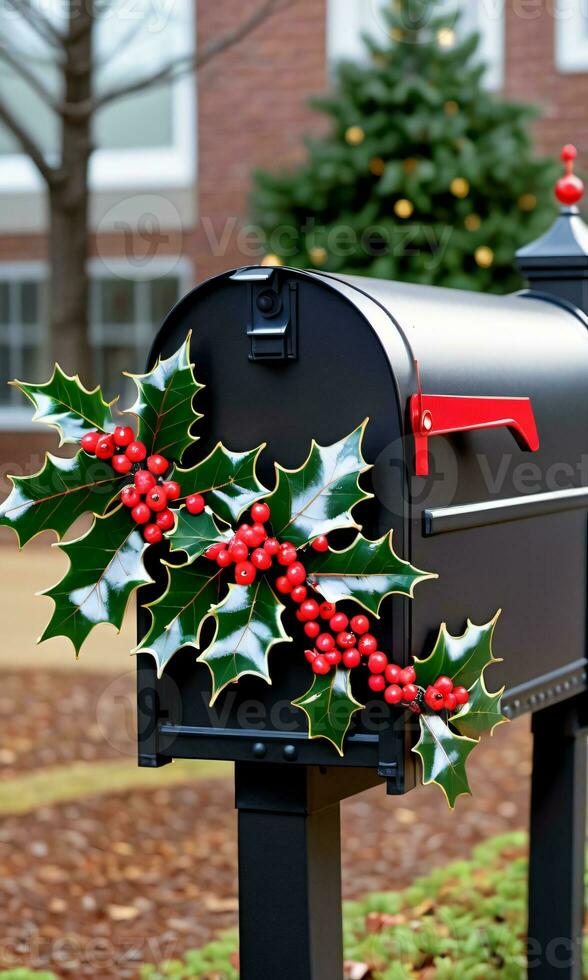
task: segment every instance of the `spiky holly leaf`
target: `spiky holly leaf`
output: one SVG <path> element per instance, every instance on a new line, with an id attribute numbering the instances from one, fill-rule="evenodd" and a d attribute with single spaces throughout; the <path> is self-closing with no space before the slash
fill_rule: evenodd
<path id="1" fill-rule="evenodd" d="M 266 502 L 271 506 L 273 531 L 278 538 L 290 540 L 298 547 L 321 534 L 326 534 L 336 529 L 359 528 L 351 513 L 352 506 L 372 496 L 359 487 L 358 477 L 370 468 L 362 456 L 362 439 L 367 421 L 338 443 L 325 447 L 320 446 L 313 440 L 308 457 L 299 469 L 288 470 L 276 463 L 276 488 Z"/>
<path id="2" fill-rule="evenodd" d="M 172 552 L 183 551 L 187 557 L 187 562 L 191 563 L 201 556 L 211 545 L 220 541 L 229 541 L 233 533 L 225 529 L 219 529 L 209 508 L 205 509 L 201 514 L 195 515 L 188 512 L 184 506 L 177 513 L 176 527 L 166 535 L 170 539 Z"/>
<path id="3" fill-rule="evenodd" d="M 471 793 L 465 766 L 468 755 L 477 744 L 476 740 L 453 733 L 440 715 L 421 714 L 419 718 L 421 730 L 421 736 L 413 751 L 421 757 L 423 771 L 423 781 L 425 785 L 435 781 L 444 792 L 452 809 L 458 796 Z"/>
<path id="4" fill-rule="evenodd" d="M 28 397 L 35 407 L 34 421 L 42 422 L 56 429 L 60 436 L 60 446 L 69 443 L 78 443 L 85 434 L 92 431 L 111 431 L 114 426 L 111 410 L 112 403 L 105 402 L 99 387 L 89 392 L 83 385 L 78 376 L 68 376 L 56 364 L 51 378 L 46 384 L 31 384 L 19 381 L 11 382 Z"/>
<path id="5" fill-rule="evenodd" d="M 64 459 L 47 454 L 43 468 L 39 472 L 27 477 L 11 477 L 13 489 L 8 497 L 0 506 L 0 525 L 10 526 L 17 534 L 20 548 L 44 530 L 52 529 L 59 540 L 81 514 L 87 512 L 102 515 L 128 478 L 117 475 L 109 464 L 80 451 L 74 458 Z"/>
<path id="6" fill-rule="evenodd" d="M 178 475 L 185 493 L 200 493 L 206 496 L 208 506 L 223 520 L 229 522 L 237 520 L 245 510 L 262 497 L 267 496 L 268 491 L 257 478 L 256 471 L 257 460 L 265 444 L 249 452 L 238 453 L 232 452 L 219 443 L 206 458 L 192 468 L 178 471 Z"/>
<path id="7" fill-rule="evenodd" d="M 212 609 L 212 614 L 216 622 L 216 631 L 211 643 L 198 659 L 207 664 L 212 676 L 212 706 L 223 689 L 244 675 L 250 674 L 260 678 L 271 684 L 268 659 L 271 647 L 278 642 L 291 642 L 280 619 L 284 608 L 264 577 L 247 586 L 230 584 L 227 597 Z"/>
<path id="8" fill-rule="evenodd" d="M 120 630 L 127 603 L 132 593 L 139 587 L 152 581 L 143 564 L 143 554 L 148 546 L 132 521 L 128 509 L 121 507 L 108 516 L 96 518 L 88 532 L 79 539 L 57 546 L 69 557 L 70 567 L 64 578 L 56 585 L 41 594 L 51 596 L 55 604 L 53 615 L 40 641 L 57 636 L 69 637 L 78 655 L 83 643 L 93 628 L 100 623 L 110 623 Z"/>
<path id="9" fill-rule="evenodd" d="M 333 744 L 339 754 L 343 756 L 343 743 L 351 722 L 353 714 L 364 707 L 351 694 L 351 672 L 338 668 L 326 675 L 315 675 L 312 685 L 306 694 L 291 703 L 304 711 L 307 716 L 309 724 L 309 738 L 325 738 Z"/>
<path id="10" fill-rule="evenodd" d="M 308 552 L 307 563 L 310 579 L 327 601 L 335 603 L 349 598 L 377 616 L 382 602 L 388 594 L 397 593 L 412 597 L 416 584 L 429 578 L 437 578 L 435 574 L 424 572 L 398 557 L 393 548 L 391 533 L 376 541 L 370 541 L 359 534 L 353 543 L 344 551 L 330 551 L 320 554 Z"/>
<path id="11" fill-rule="evenodd" d="M 127 375 L 135 382 L 138 392 L 136 401 L 126 414 L 134 414 L 138 420 L 138 437 L 147 447 L 149 453 L 157 452 L 173 460 L 180 461 L 184 453 L 197 439 L 191 432 L 191 426 L 203 416 L 193 409 L 193 398 L 203 387 L 195 378 L 189 352 L 191 334 L 177 352 L 167 359 L 159 358 L 152 371 L 141 375 Z"/>
<path id="12" fill-rule="evenodd" d="M 199 647 L 199 635 L 202 623 L 219 597 L 219 580 L 223 570 L 207 561 L 193 565 L 179 566 L 166 566 L 167 584 L 163 595 L 145 607 L 150 611 L 152 620 L 150 629 L 133 653 L 150 653 L 156 661 L 158 677 L 161 677 L 165 668 L 175 653 L 180 649 L 187 646 Z"/>
<path id="13" fill-rule="evenodd" d="M 471 687 L 469 692 L 470 698 L 468 702 L 460 708 L 458 712 L 449 719 L 451 725 L 458 730 L 461 734 L 473 739 L 479 740 L 482 735 L 487 732 L 491 734 L 496 726 L 507 721 L 501 711 L 501 699 L 504 692 L 504 688 L 494 694 L 489 693 L 486 688 L 484 677 L 480 676 Z"/>
<path id="14" fill-rule="evenodd" d="M 492 639 L 496 623 L 500 614 L 500 609 L 490 622 L 479 627 L 468 620 L 465 632 L 459 636 L 453 636 L 449 633 L 445 623 L 441 626 L 435 646 L 430 656 L 422 660 L 415 658 L 414 663 L 418 684 L 424 687 L 434 683 L 437 678 L 442 675 L 450 676 L 456 686 L 463 686 L 469 689 L 480 676 L 487 665 L 493 662 L 501 662 L 494 658 L 492 651 Z"/>

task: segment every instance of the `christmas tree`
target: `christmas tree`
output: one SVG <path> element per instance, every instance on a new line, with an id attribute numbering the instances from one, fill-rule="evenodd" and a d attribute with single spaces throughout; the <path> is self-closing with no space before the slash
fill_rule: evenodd
<path id="1" fill-rule="evenodd" d="M 340 63 L 333 94 L 313 101 L 314 106 L 331 118 L 331 129 L 324 138 L 308 142 L 308 161 L 294 172 L 281 174 L 256 173 L 253 200 L 254 217 L 263 232 L 267 262 L 478 290 L 508 292 L 522 285 L 513 263 L 514 250 L 542 233 L 554 217 L 552 186 L 557 172 L 549 161 L 535 157 L 528 129 L 534 111 L 491 94 L 483 85 L 484 67 L 477 58 L 478 34 L 461 39 L 455 29 L 456 15 L 448 16 L 438 0 L 405 0 L 393 4 L 386 12 L 388 30 L 385 44 L 365 37 L 370 57 L 365 64 Z"/>

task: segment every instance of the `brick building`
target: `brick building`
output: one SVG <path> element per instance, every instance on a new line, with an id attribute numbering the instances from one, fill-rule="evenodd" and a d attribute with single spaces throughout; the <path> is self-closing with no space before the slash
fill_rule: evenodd
<path id="1" fill-rule="evenodd" d="M 245 231 L 251 169 L 293 163 L 303 157 L 302 134 L 317 132 L 324 123 L 305 106 L 309 95 L 326 89 L 332 64 L 340 57 L 363 58 L 361 34 L 384 31 L 380 13 L 387 0 L 295 0 L 241 43 L 215 59 L 196 79 L 186 78 L 173 87 L 148 91 L 104 112 L 99 121 L 91 178 L 93 193 L 91 240 L 91 334 L 96 356 L 96 376 L 108 390 L 117 390 L 119 369 L 140 370 L 149 341 L 164 312 L 191 284 L 228 267 L 260 261 L 253 237 Z M 535 128 L 539 148 L 556 154 L 564 141 L 575 140 L 584 159 L 588 154 L 588 4 L 574 0 L 453 0 L 462 10 L 461 29 L 479 29 L 488 87 L 542 106 L 543 116 Z M 44 195 L 36 173 L 0 125 L 0 381 L 15 376 L 37 378 L 49 374 L 48 340 L 43 310 L 47 266 Z M 179 0 L 143 0 L 127 10 L 143 8 L 144 22 L 125 51 L 124 72 L 172 50 L 180 55 L 217 35 L 249 12 L 239 0 L 198 0 Z M 41 464 L 48 437 L 29 425 L 30 414 L 18 393 L 0 384 L 0 477 Z M 26 85 L 3 68 L 0 72 L 0 92 L 34 122 L 49 154 L 57 136 L 52 123 Z M 119 19 L 105 22 L 98 40 L 98 51 L 112 52 L 130 26 Z M 121 71 L 114 58 L 106 72 Z"/>

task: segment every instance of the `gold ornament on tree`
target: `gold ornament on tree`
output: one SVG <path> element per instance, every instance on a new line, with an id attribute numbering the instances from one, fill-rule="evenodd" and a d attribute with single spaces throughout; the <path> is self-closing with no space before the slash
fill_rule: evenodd
<path id="1" fill-rule="evenodd" d="M 369 165 L 369 169 L 371 173 L 375 176 L 381 176 L 385 173 L 386 164 L 383 158 L 379 157 L 375 157 L 370 160 Z"/>
<path id="2" fill-rule="evenodd" d="M 320 246 L 315 246 L 309 249 L 309 256 L 312 263 L 316 266 L 324 265 L 328 257 L 328 254 L 325 248 Z"/>
<path id="3" fill-rule="evenodd" d="M 267 267 L 282 266 L 283 262 L 277 254 L 267 253 L 262 259 L 260 265 Z"/>
<path id="4" fill-rule="evenodd" d="M 480 228 L 481 224 L 481 219 L 479 215 L 475 213 L 470 213 L 472 214 L 467 215 L 464 221 L 465 228 L 469 231 L 476 231 Z"/>
<path id="5" fill-rule="evenodd" d="M 355 146 L 360 145 L 365 139 L 365 132 L 359 125 L 349 127 L 346 131 L 345 138 L 348 144 Z"/>
<path id="6" fill-rule="evenodd" d="M 458 103 L 454 100 L 447 100 L 444 104 L 444 110 L 445 114 L 451 116 L 456 115 L 459 111 L 459 107 Z"/>
<path id="7" fill-rule="evenodd" d="M 492 249 L 487 246 L 480 246 L 475 251 L 474 255 L 477 265 L 481 268 L 489 268 L 492 266 L 494 259 L 494 253 Z"/>
<path id="8" fill-rule="evenodd" d="M 451 181 L 450 188 L 452 194 L 459 199 L 463 199 L 468 196 L 470 189 L 470 185 L 466 178 L 460 177 L 456 177 Z"/>
<path id="9" fill-rule="evenodd" d="M 414 211 L 414 207 L 411 201 L 407 199 L 398 199 L 394 205 L 394 211 L 397 217 L 403 219 L 407 219 L 411 217 Z"/>
<path id="10" fill-rule="evenodd" d="M 536 196 L 531 193 L 525 193 L 519 197 L 518 202 L 518 207 L 523 211 L 529 212 L 534 210 L 536 206 L 537 202 Z"/>
<path id="11" fill-rule="evenodd" d="M 454 46 L 456 38 L 455 32 L 452 28 L 446 27 L 441 29 L 437 33 L 437 42 L 441 48 L 448 49 Z"/>
<path id="12" fill-rule="evenodd" d="M 408 158 L 403 161 L 403 166 L 404 172 L 408 175 L 413 174 L 416 170 L 418 166 L 418 161 L 414 158 Z"/>

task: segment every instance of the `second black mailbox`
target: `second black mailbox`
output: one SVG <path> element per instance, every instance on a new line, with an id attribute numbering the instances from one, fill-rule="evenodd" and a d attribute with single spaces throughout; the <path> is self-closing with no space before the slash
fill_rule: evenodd
<path id="1" fill-rule="evenodd" d="M 300 466 L 314 437 L 321 446 L 337 441 L 369 417 L 363 445 L 375 498 L 358 506 L 366 535 L 373 540 L 393 528 L 395 551 L 416 566 L 437 573 L 439 579 L 421 584 L 418 602 L 392 596 L 383 604 L 379 635 L 400 665 L 429 652 L 441 621 L 455 634 L 462 632 L 466 617 L 483 624 L 502 608 L 495 652 L 504 662 L 494 669 L 493 685 L 506 684 L 506 713 L 534 710 L 576 694 L 586 686 L 586 534 L 588 419 L 588 332 L 584 312 L 545 293 L 528 293 L 506 298 L 278 268 L 255 268 L 233 271 L 207 282 L 186 296 L 169 315 L 156 340 L 151 359 L 172 354 L 192 330 L 191 355 L 205 388 L 198 397 L 207 421 L 197 446 L 199 459 L 221 441 L 236 452 L 266 442 L 259 475 L 271 487 L 274 459 L 287 467 Z M 158 680 L 150 655 L 139 656 L 140 756 L 142 765 L 158 765 L 177 757 L 374 768 L 387 778 L 390 792 L 404 792 L 415 783 L 414 728 L 401 722 L 365 688 L 366 711 L 355 715 L 342 759 L 325 740 L 308 740 L 305 714 L 289 705 L 308 685 L 308 666 L 292 645 L 275 646 L 270 654 L 272 685 L 244 676 L 210 707 L 210 674 L 189 649 L 176 655 Z M 534 262 L 545 271 L 545 257 L 530 251 L 525 258 L 532 279 Z M 572 208 L 560 218 L 568 232 L 578 220 Z"/>

